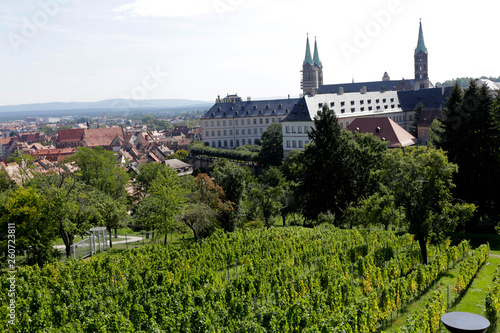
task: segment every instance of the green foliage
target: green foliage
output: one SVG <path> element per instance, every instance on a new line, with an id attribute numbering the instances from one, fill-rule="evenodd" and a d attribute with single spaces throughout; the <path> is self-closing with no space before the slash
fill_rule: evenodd
<path id="1" fill-rule="evenodd" d="M 447 151 L 450 161 L 457 164 L 459 168 L 459 173 L 455 175 L 455 182 L 457 186 L 455 194 L 459 199 L 476 204 L 478 208 L 478 217 L 475 222 L 470 228 L 477 227 L 479 220 L 496 219 L 500 216 L 500 193 L 496 189 L 500 184 L 500 97 L 493 98 L 486 86 L 479 87 L 474 79 L 464 91 L 457 85 L 454 86 L 443 113 L 439 128 L 433 131 L 434 145 Z"/>
<path id="2" fill-rule="evenodd" d="M 4 237 L 0 242 L 0 250 L 6 254 L 9 247 L 14 248 L 18 254 L 26 252 L 27 256 L 27 264 L 31 265 L 36 264 L 41 266 L 45 263 L 53 260 L 58 256 L 58 252 L 52 247 L 52 243 L 57 236 L 57 226 L 53 222 L 52 215 L 48 206 L 47 201 L 43 196 L 34 189 L 20 187 L 10 192 L 4 192 L 0 197 L 0 226 L 2 231 L 7 230 L 8 224 L 15 225 L 15 231 L 14 238 Z"/>
<path id="3" fill-rule="evenodd" d="M 422 147 L 410 147 L 403 150 L 391 150 L 386 156 L 383 163 L 383 168 L 379 172 L 380 181 L 387 187 L 387 192 L 394 196 L 395 207 L 401 207 L 403 214 L 402 222 L 407 226 L 408 232 L 415 235 L 421 248 L 423 263 L 427 262 L 426 245 L 428 241 L 435 242 L 441 241 L 446 232 L 452 232 L 458 223 L 471 218 L 475 209 L 474 205 L 453 203 L 452 190 L 454 186 L 453 181 L 453 174 L 457 172 L 457 166 L 449 162 L 445 153 L 441 150 Z M 387 199 L 390 203 L 393 199 Z"/>
<path id="4" fill-rule="evenodd" d="M 263 133 L 261 138 L 262 142 L 262 147 L 259 153 L 258 158 L 259 164 L 264 167 L 271 166 L 279 166 L 282 164 L 284 155 L 283 154 L 283 146 L 282 125 L 275 123 L 269 126 Z"/>
<path id="5" fill-rule="evenodd" d="M 258 152 L 250 150 L 247 146 L 243 146 L 236 149 L 232 149 L 214 148 L 198 144 L 196 145 L 190 145 L 190 153 L 197 156 L 204 156 L 227 159 L 237 161 L 254 162 L 258 161 Z"/>
<path id="6" fill-rule="evenodd" d="M 493 327 L 498 327 L 500 320 L 500 264 L 496 269 L 493 278 L 490 289 L 485 299 L 486 312 L 486 316 L 491 322 Z"/>
<path id="7" fill-rule="evenodd" d="M 170 125 L 166 120 L 158 119 L 151 115 L 143 116 L 141 120 L 143 124 L 147 125 L 148 130 L 165 130 L 169 129 Z"/>
<path id="8" fill-rule="evenodd" d="M 313 225 L 320 213 L 330 211 L 335 215 L 337 221 L 341 222 L 350 203 L 356 201 L 361 197 L 370 195 L 375 187 L 370 175 L 372 170 L 377 169 L 387 149 L 385 143 L 372 135 L 356 133 L 354 135 L 349 131 L 341 130 L 334 112 L 325 105 L 315 118 L 313 127 L 309 134 L 309 138 L 312 142 L 305 150 L 300 159 L 301 161 L 299 180 L 297 191 L 303 214 L 308 221 L 308 225 Z"/>
<path id="9" fill-rule="evenodd" d="M 420 119 L 422 111 L 425 109 L 425 105 L 421 102 L 419 102 L 416 106 L 414 112 L 415 110 L 415 113 L 413 117 L 412 123 L 410 127 L 410 134 L 414 136 L 416 138 L 418 138 L 418 123 Z"/>

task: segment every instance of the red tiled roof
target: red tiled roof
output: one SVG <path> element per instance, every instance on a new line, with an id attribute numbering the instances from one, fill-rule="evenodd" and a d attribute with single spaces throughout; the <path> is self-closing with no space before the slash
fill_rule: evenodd
<path id="1" fill-rule="evenodd" d="M 374 118 L 356 118 L 352 123 L 348 125 L 347 129 L 353 132 L 358 129 L 362 133 L 372 133 L 373 135 L 389 142 L 387 147 L 392 148 L 410 146 L 416 144 L 420 141 L 391 119 L 387 117 L 376 117 Z"/>
<path id="2" fill-rule="evenodd" d="M 84 137 L 84 129 L 60 129 L 58 132 L 58 136 L 56 142 L 71 142 L 82 141 Z"/>
<path id="3" fill-rule="evenodd" d="M 86 142 L 87 147 L 108 146 L 110 145 L 117 135 L 124 140 L 125 136 L 122 128 L 120 127 L 111 127 L 113 128 L 90 129 L 84 129 L 84 135 Z"/>

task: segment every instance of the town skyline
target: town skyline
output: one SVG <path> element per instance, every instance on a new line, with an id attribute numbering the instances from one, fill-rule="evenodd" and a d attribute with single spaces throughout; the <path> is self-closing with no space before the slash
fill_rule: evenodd
<path id="1" fill-rule="evenodd" d="M 300 93 L 300 73 L 308 34 L 312 44 L 317 39 L 320 59 L 324 65 L 324 84 L 380 80 L 385 71 L 394 79 L 413 78 L 413 52 L 417 44 L 418 26 L 420 18 L 429 54 L 429 78 L 434 83 L 463 76 L 500 76 L 500 70 L 493 65 L 500 46 L 491 43 L 488 31 L 494 31 L 494 13 L 491 2 L 481 0 L 472 8 L 458 6 L 450 1 L 436 3 L 429 1 L 375 1 L 337 6 L 320 1 L 304 4 L 298 1 L 276 2 L 231 0 L 195 1 L 190 3 L 134 0 L 91 1 L 47 0 L 20 4 L 10 0 L 0 6 L 0 30 L 3 52 L 0 58 L 7 65 L 0 82 L 3 93 L 0 97 L 0 105 L 11 105 L 54 102 L 89 102 L 116 98 L 153 99 L 177 98 L 212 101 L 218 96 L 237 93 L 244 98 L 262 99 L 291 96 L 298 97 Z"/>

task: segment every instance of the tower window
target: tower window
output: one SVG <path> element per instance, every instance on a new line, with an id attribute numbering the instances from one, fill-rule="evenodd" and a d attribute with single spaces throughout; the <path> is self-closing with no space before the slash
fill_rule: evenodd
<path id="1" fill-rule="evenodd" d="M 371 99 L 370 99 L 366 102 L 369 104 L 371 104 Z"/>
<path id="2" fill-rule="evenodd" d="M 335 102 L 331 102 L 330 105 L 330 107 L 334 107 L 335 106 Z"/>
<path id="3" fill-rule="evenodd" d="M 341 106 L 344 106 L 345 104 L 345 102 L 343 100 L 341 103 Z"/>
<path id="4" fill-rule="evenodd" d="M 342 114 L 345 113 L 345 109 L 341 109 L 341 112 Z"/>
<path id="5" fill-rule="evenodd" d="M 351 112 L 354 113 L 355 112 L 355 108 L 351 108 Z"/>
<path id="6" fill-rule="evenodd" d="M 379 103 L 381 101 L 378 99 L 376 99 L 376 103 Z"/>
<path id="7" fill-rule="evenodd" d="M 351 106 L 355 104 L 355 101 L 351 101 Z"/>

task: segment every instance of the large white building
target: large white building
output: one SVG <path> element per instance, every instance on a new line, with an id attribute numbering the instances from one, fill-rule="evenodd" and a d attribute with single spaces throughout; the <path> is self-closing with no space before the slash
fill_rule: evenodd
<path id="1" fill-rule="evenodd" d="M 273 123 L 280 123 L 289 114 L 299 99 L 285 99 L 253 101 L 249 98 L 245 101 L 236 95 L 229 95 L 224 98 L 218 98 L 215 104 L 204 115 L 201 119 L 202 129 L 202 140 L 205 145 L 217 148 L 235 148 L 248 144 L 252 145 L 259 141 L 264 131 Z"/>

